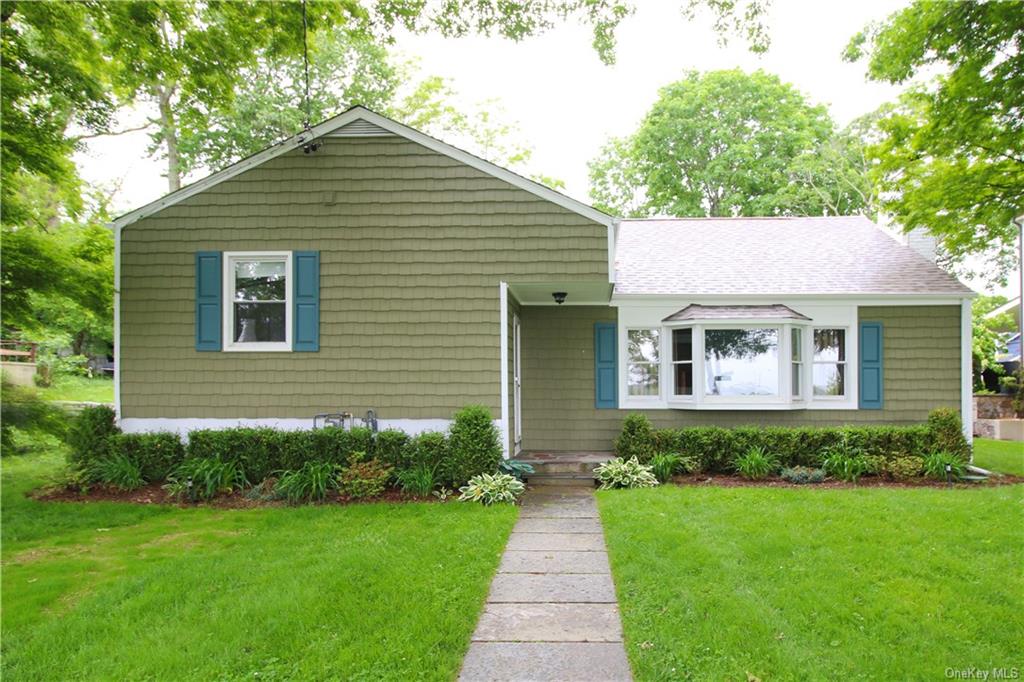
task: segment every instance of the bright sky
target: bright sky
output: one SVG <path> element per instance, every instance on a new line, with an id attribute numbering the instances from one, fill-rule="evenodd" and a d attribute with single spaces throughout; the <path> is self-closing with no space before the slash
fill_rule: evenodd
<path id="1" fill-rule="evenodd" d="M 422 74 L 448 77 L 459 94 L 458 105 L 468 108 L 490 98 L 500 100 L 504 120 L 518 124 L 521 138 L 534 149 L 529 170 L 566 181 L 568 194 L 587 202 L 587 165 L 608 137 L 630 134 L 657 97 L 659 88 L 677 79 L 683 71 L 730 68 L 761 69 L 776 74 L 802 91 L 813 102 L 827 105 L 840 126 L 896 97 L 900 88 L 866 81 L 864 64 L 847 64 L 840 57 L 848 39 L 870 21 L 883 19 L 905 3 L 894 0 L 821 1 L 811 0 L 774 0 L 769 19 L 772 47 L 766 55 L 750 54 L 742 40 L 733 40 L 725 47 L 719 46 L 708 15 L 685 21 L 675 0 L 637 0 L 638 12 L 619 27 L 616 65 L 603 66 L 590 44 L 591 33 L 585 26 L 561 26 L 542 36 L 519 43 L 475 37 L 451 41 L 434 35 L 398 37 L 397 52 L 419 60 Z M 96 140 L 76 159 L 86 180 L 120 187 L 113 205 L 117 212 L 141 205 L 167 192 L 161 162 L 146 158 L 146 133 Z M 1011 278 L 1008 293 L 1017 294 L 1019 278 Z M 982 291 L 982 282 L 969 283 Z"/>

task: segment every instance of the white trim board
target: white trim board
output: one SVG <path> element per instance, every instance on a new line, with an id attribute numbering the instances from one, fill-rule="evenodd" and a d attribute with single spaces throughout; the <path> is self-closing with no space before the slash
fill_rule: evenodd
<path id="1" fill-rule="evenodd" d="M 121 352 L 120 297 L 120 289 L 121 269 L 120 265 L 121 255 L 121 226 L 109 223 L 114 232 L 114 279 L 113 302 L 113 324 L 114 384 L 114 402 L 115 418 L 119 419 L 121 415 L 121 367 L 120 356 Z"/>
<path id="2" fill-rule="evenodd" d="M 124 227 L 193 196 L 205 190 L 297 148 L 311 140 L 325 136 L 356 121 L 361 121 L 402 137 L 474 168 L 607 227 L 609 232 L 609 245 L 613 240 L 614 218 L 590 206 L 490 162 L 360 106 L 356 106 L 315 126 L 310 131 L 304 131 L 181 189 L 116 218 L 113 224 L 119 228 Z M 609 271 L 609 281 L 614 281 L 614 270 Z"/>
<path id="3" fill-rule="evenodd" d="M 265 427 L 283 431 L 312 430 L 313 418 L 123 418 L 118 421 L 121 428 L 126 433 L 172 432 L 186 438 L 190 431 L 202 429 L 219 430 L 238 427 Z M 451 423 L 451 419 L 378 419 L 378 430 L 398 429 L 412 436 L 428 431 L 446 431 Z"/>
<path id="4" fill-rule="evenodd" d="M 499 310 L 500 318 L 499 322 L 500 338 L 500 407 L 501 411 L 500 426 L 502 437 L 502 451 L 504 459 L 508 459 L 510 455 L 509 432 L 508 426 L 510 413 L 508 392 L 509 386 L 508 363 L 509 359 L 508 352 L 508 284 L 503 281 L 499 283 Z"/>
<path id="5" fill-rule="evenodd" d="M 968 443 L 973 444 L 973 358 L 972 347 L 973 343 L 972 306 L 972 299 L 964 299 L 961 306 L 961 403 L 960 407 L 963 431 Z M 973 449 L 970 460 L 973 461 Z"/>

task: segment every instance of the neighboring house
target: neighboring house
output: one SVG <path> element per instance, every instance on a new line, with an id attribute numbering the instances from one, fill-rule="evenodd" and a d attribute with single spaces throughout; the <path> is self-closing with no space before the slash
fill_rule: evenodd
<path id="1" fill-rule="evenodd" d="M 244 424 L 309 429 L 314 413 L 375 411 L 380 425 L 414 432 L 445 427 L 454 411 L 470 402 L 489 406 L 505 435 L 507 451 L 609 450 L 626 410 L 644 410 L 658 426 L 706 424 L 802 425 L 921 422 L 935 406 L 954 407 L 970 421 L 970 291 L 931 262 L 860 217 L 733 219 L 620 220 L 358 106 L 299 135 L 116 220 L 117 412 L 125 431 L 176 430 Z"/>

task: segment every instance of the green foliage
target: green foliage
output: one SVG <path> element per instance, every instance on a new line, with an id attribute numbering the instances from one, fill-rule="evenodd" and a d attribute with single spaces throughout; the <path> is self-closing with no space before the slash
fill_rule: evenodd
<path id="1" fill-rule="evenodd" d="M 958 411 L 950 408 L 938 408 L 929 413 L 928 420 L 928 426 L 931 437 L 930 450 L 947 452 L 958 457 L 962 460 L 967 460 L 970 455 L 970 447 L 964 435 L 961 418 Z"/>
<path id="2" fill-rule="evenodd" d="M 436 486 L 436 472 L 435 468 L 425 463 L 420 463 L 399 471 L 396 475 L 397 481 L 403 492 L 419 497 L 428 497 Z"/>
<path id="3" fill-rule="evenodd" d="M 826 474 L 822 469 L 799 466 L 782 469 L 780 476 L 784 480 L 791 483 L 800 484 L 815 484 L 823 482 Z"/>
<path id="4" fill-rule="evenodd" d="M 376 497 L 382 494 L 391 475 L 392 469 L 375 458 L 364 461 L 358 461 L 343 469 L 338 477 L 338 488 L 341 495 L 346 498 L 356 500 Z"/>
<path id="5" fill-rule="evenodd" d="M 736 459 L 733 465 L 737 473 L 742 477 L 753 480 L 765 478 L 778 470 L 779 466 L 778 458 L 762 447 L 755 446 L 750 448 Z"/>
<path id="6" fill-rule="evenodd" d="M 497 471 L 502 452 L 499 433 L 493 423 L 489 408 L 479 405 L 470 405 L 456 412 L 449 430 L 448 455 L 444 468 L 444 480 L 455 485 L 466 482 L 471 478 L 482 473 L 493 473 Z"/>
<path id="7" fill-rule="evenodd" d="M 847 48 L 846 59 L 855 60 L 867 56 L 868 78 L 898 84 L 935 73 L 942 74 L 904 93 L 896 105 L 885 107 L 878 128 L 881 140 L 869 151 L 877 163 L 875 174 L 885 200 L 884 207 L 905 229 L 924 228 L 941 238 L 945 251 L 956 261 L 972 253 L 996 252 L 997 274 L 1012 268 L 1017 229 L 1011 222 L 1024 204 L 1024 139 L 1020 125 L 1020 113 L 1024 108 L 1024 52 L 1021 48 L 1024 19 L 1024 2 L 940 2 L 916 0 L 853 38 Z"/>
<path id="8" fill-rule="evenodd" d="M 466 485 L 459 488 L 460 494 L 459 501 L 479 502 L 485 505 L 489 505 L 503 503 L 514 504 L 518 498 L 525 490 L 525 485 L 518 479 L 511 475 L 502 473 L 492 474 L 478 474 L 471 478 Z"/>
<path id="9" fill-rule="evenodd" d="M 184 448 L 179 436 L 174 433 L 144 433 L 132 434 L 114 433 L 107 438 L 109 456 L 123 457 L 133 462 L 139 467 L 142 477 L 149 481 L 165 481 L 171 473 L 184 459 Z"/>
<path id="10" fill-rule="evenodd" d="M 168 477 L 168 483 L 163 486 L 174 498 L 193 502 L 210 500 L 218 494 L 229 493 L 244 488 L 248 483 L 245 473 L 236 461 L 224 461 L 214 458 L 188 458 L 176 467 Z"/>
<path id="11" fill-rule="evenodd" d="M 650 461 L 656 452 L 656 445 L 653 428 L 648 417 L 642 413 L 631 413 L 625 417 L 622 430 L 614 443 L 614 450 L 617 456 L 623 459 L 634 458 L 643 463 Z"/>
<path id="12" fill-rule="evenodd" d="M 827 475 L 844 481 L 856 483 L 861 476 L 871 471 L 871 466 L 862 449 L 852 445 L 844 441 L 829 448 L 823 461 L 822 467 Z"/>
<path id="13" fill-rule="evenodd" d="M 505 473 L 511 475 L 520 480 L 523 480 L 535 472 L 534 468 L 531 464 L 517 460 L 510 459 L 508 460 L 502 460 L 499 465 L 499 469 L 501 473 Z"/>
<path id="14" fill-rule="evenodd" d="M 329 462 L 319 461 L 307 461 L 299 469 L 280 472 L 274 487 L 275 495 L 284 499 L 293 504 L 304 502 L 320 502 L 326 499 L 328 492 L 338 487 L 337 472 L 337 465 Z"/>
<path id="15" fill-rule="evenodd" d="M 87 474 L 91 481 L 108 485 L 124 491 L 136 490 L 146 484 L 139 464 L 128 456 L 120 453 L 114 453 L 94 462 L 88 467 Z"/>
<path id="16" fill-rule="evenodd" d="M 422 464 L 438 471 L 447 457 L 448 449 L 448 443 L 446 434 L 441 432 L 423 432 L 408 439 L 404 447 L 405 451 L 403 455 L 403 466 L 416 466 Z"/>
<path id="17" fill-rule="evenodd" d="M 594 472 L 595 478 L 599 483 L 602 490 L 620 488 L 645 488 L 657 486 L 658 480 L 652 471 L 652 467 L 640 463 L 635 456 L 627 460 L 616 458 L 602 464 L 595 468 Z"/>
<path id="18" fill-rule="evenodd" d="M 922 467 L 924 475 L 930 478 L 943 481 L 947 479 L 947 466 L 950 468 L 949 475 L 954 481 L 966 474 L 966 469 L 964 461 L 959 455 L 952 453 L 940 451 L 928 454 L 924 457 Z"/>
<path id="19" fill-rule="evenodd" d="M 105 406 L 85 407 L 73 422 L 68 432 L 68 443 L 70 447 L 67 461 L 72 468 L 84 469 L 93 462 L 106 456 L 110 449 L 109 440 L 121 431 L 115 424 L 115 412 L 110 408 Z"/>
<path id="20" fill-rule="evenodd" d="M 680 455 L 673 453 L 658 453 L 651 458 L 650 465 L 653 473 L 660 483 L 664 483 L 669 481 L 673 475 L 679 471 L 683 463 Z"/>
<path id="21" fill-rule="evenodd" d="M 410 453 L 410 449 L 406 447 L 410 437 L 403 431 L 394 429 L 389 429 L 378 432 L 374 438 L 373 451 L 375 456 L 389 466 L 397 468 L 408 466 L 411 462 L 406 460 L 406 456 Z"/>
<path id="22" fill-rule="evenodd" d="M 13 428 L 33 434 L 47 434 L 63 439 L 67 434 L 67 414 L 62 410 L 41 399 L 33 389 L 14 385 L 4 381 L 0 385 L 0 454 L 11 454 L 16 448 L 13 437 Z"/>
<path id="23" fill-rule="evenodd" d="M 920 476 L 924 468 L 924 458 L 917 456 L 905 456 L 893 458 L 887 462 L 884 468 L 884 472 L 896 480 L 908 480 Z"/>
<path id="24" fill-rule="evenodd" d="M 632 137 L 611 141 L 590 165 L 591 195 L 597 206 L 614 214 L 632 216 L 669 215 L 692 216 L 777 215 L 846 215 L 870 209 L 871 188 L 866 176 L 867 165 L 856 130 L 838 135 L 825 107 L 808 105 L 801 93 L 775 76 L 759 71 L 750 74 L 735 70 L 687 73 L 684 78 L 663 88 L 655 104 Z"/>

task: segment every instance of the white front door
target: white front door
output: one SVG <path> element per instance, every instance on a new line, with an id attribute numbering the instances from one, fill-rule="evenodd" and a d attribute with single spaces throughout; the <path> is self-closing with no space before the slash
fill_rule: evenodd
<path id="1" fill-rule="evenodd" d="M 521 451 L 522 437 L 521 398 L 521 327 L 519 317 L 514 314 L 513 319 L 513 402 L 514 428 L 513 455 L 517 454 Z"/>

